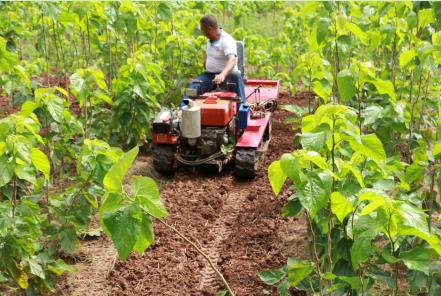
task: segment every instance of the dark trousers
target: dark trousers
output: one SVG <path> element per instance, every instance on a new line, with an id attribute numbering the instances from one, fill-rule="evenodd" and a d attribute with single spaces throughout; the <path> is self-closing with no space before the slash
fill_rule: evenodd
<path id="1" fill-rule="evenodd" d="M 205 71 L 186 86 L 189 88 L 196 89 L 198 95 L 214 90 L 218 87 L 216 84 L 211 81 L 214 79 L 214 76 L 220 73 L 214 73 Z M 235 83 L 231 87 L 232 91 L 236 92 L 241 99 L 242 103 L 245 103 L 245 89 L 243 79 L 239 71 L 232 71 L 226 78 L 224 82 L 219 86 L 223 89 L 231 89 L 225 83 Z M 187 98 L 185 95 L 183 99 Z"/>

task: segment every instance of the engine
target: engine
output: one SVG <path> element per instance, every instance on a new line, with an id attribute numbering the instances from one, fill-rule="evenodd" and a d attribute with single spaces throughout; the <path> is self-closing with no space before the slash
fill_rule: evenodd
<path id="1" fill-rule="evenodd" d="M 236 113 L 236 103 L 231 100 L 222 100 L 215 96 L 206 97 L 208 98 L 187 102 L 187 106 L 182 109 L 182 115 L 180 124 L 180 128 L 182 137 L 180 151 L 182 156 L 188 158 L 203 158 L 208 157 L 220 151 L 223 144 L 227 145 L 234 135 L 234 116 Z"/>

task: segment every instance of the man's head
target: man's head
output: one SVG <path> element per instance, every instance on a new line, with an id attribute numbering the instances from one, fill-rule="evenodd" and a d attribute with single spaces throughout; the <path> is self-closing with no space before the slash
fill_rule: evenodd
<path id="1" fill-rule="evenodd" d="M 207 15 L 203 17 L 200 19 L 201 30 L 204 36 L 211 40 L 216 40 L 219 38 L 220 34 L 219 26 L 216 19 L 211 15 Z"/>

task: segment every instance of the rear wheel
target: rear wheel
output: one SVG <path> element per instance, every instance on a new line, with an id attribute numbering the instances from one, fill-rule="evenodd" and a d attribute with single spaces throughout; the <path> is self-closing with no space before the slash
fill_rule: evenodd
<path id="1" fill-rule="evenodd" d="M 175 153 L 176 149 L 175 146 L 171 145 L 155 145 L 153 149 L 153 165 L 155 169 L 159 172 L 163 174 L 169 175 L 174 173 L 175 167 Z"/>
<path id="2" fill-rule="evenodd" d="M 254 149 L 240 149 L 236 151 L 235 164 L 235 174 L 240 177 L 255 177 L 256 174 L 258 169 L 258 160 L 257 151 Z"/>

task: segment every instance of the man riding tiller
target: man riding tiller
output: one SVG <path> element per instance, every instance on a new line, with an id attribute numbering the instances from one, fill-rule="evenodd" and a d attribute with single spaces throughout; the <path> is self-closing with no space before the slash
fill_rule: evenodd
<path id="1" fill-rule="evenodd" d="M 203 17 L 200 22 L 202 32 L 208 39 L 204 60 L 205 71 L 188 85 L 179 110 L 164 110 L 158 113 L 154 121 L 152 138 L 154 146 L 153 161 L 155 169 L 160 172 L 168 174 L 173 173 L 178 163 L 192 166 L 204 164 L 217 165 L 219 173 L 228 161 L 234 160 L 236 176 L 255 176 L 257 171 L 259 158 L 267 148 L 271 137 L 271 114 L 276 108 L 279 86 L 279 81 L 273 80 L 254 80 L 248 79 L 244 84 L 244 47 L 242 42 L 236 42 L 232 36 L 222 30 L 213 16 L 208 15 Z"/>

